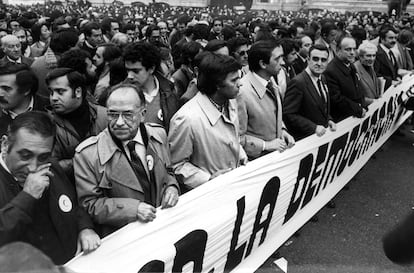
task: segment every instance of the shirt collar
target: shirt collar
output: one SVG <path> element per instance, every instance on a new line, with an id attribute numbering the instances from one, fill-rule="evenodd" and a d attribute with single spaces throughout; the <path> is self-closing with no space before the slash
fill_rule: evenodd
<path id="1" fill-rule="evenodd" d="M 153 76 L 154 80 L 155 88 L 149 92 L 148 93 L 144 92 L 144 95 L 147 102 L 150 102 L 158 95 L 159 91 L 159 82 L 157 78 L 157 77 Z"/>
<path id="2" fill-rule="evenodd" d="M 268 83 L 268 81 L 263 78 L 256 73 L 254 72 L 252 72 L 253 76 L 259 81 L 260 85 L 261 83 L 264 87 L 265 89 Z"/>
<path id="3" fill-rule="evenodd" d="M 380 46 L 388 55 L 389 53 L 390 49 L 385 46 L 381 43 L 380 42 Z"/>
<path id="4" fill-rule="evenodd" d="M 321 75 L 318 76 L 320 77 L 315 77 L 311 71 L 310 70 L 308 66 L 305 70 L 308 74 L 312 80 L 312 81 L 316 82 L 321 79 Z"/>
<path id="5" fill-rule="evenodd" d="M 134 142 L 139 144 L 143 146 L 144 146 L 144 142 L 142 136 L 140 128 L 139 128 L 136 135 L 135 136 L 132 140 L 123 141 L 123 146 L 126 151 L 127 144 L 131 141 L 135 141 Z"/>
<path id="6" fill-rule="evenodd" d="M 206 95 L 199 92 L 196 96 L 199 104 L 203 112 L 204 112 L 208 119 L 211 125 L 214 126 L 222 116 L 224 120 L 228 119 L 217 109 Z M 228 108 L 230 120 L 230 122 L 234 123 L 236 116 L 237 103 L 234 99 L 230 99 L 228 104 Z"/>
<path id="7" fill-rule="evenodd" d="M 5 157 L 5 154 L 4 153 L 0 153 L 0 164 L 4 169 L 5 170 L 16 180 L 14 181 L 17 181 L 16 177 L 13 175 L 7 166 L 3 158 Z"/>
<path id="8" fill-rule="evenodd" d="M 6 56 L 9 61 L 13 63 L 16 63 L 21 64 L 22 62 L 22 58 L 20 57 L 16 60 L 11 60 L 13 59 L 9 58 L 9 56 Z"/>
<path id="9" fill-rule="evenodd" d="M 6 164 L 3 158 L 5 157 L 5 154 L 4 153 L 0 153 L 0 164 L 10 175 L 11 173 Z"/>
<path id="10" fill-rule="evenodd" d="M 30 111 L 32 111 L 34 106 L 34 100 L 33 96 L 32 96 L 30 101 L 27 107 L 24 111 L 24 113 Z M 6 110 L 2 110 L 7 114 L 13 119 L 15 119 L 16 118 L 18 114 L 13 111 L 9 110 L 8 111 Z"/>

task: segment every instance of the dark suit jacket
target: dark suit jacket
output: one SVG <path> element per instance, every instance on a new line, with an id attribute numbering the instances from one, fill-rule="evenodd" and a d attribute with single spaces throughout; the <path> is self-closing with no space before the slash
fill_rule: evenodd
<path id="1" fill-rule="evenodd" d="M 297 74 L 302 73 L 300 72 L 304 71 L 307 66 L 307 61 L 302 59 L 302 58 L 298 56 L 298 57 L 294 62 L 292 66 L 293 66 L 294 70 L 296 73 Z"/>
<path id="2" fill-rule="evenodd" d="M 335 122 L 338 122 L 350 116 L 362 117 L 362 115 L 364 104 L 364 97 L 362 92 L 360 89 L 360 80 L 352 64 L 351 64 L 349 69 L 338 57 L 335 57 L 329 64 L 324 74 L 326 78 L 329 91 L 331 106 L 331 114 Z"/>
<path id="3" fill-rule="evenodd" d="M 6 134 L 7 133 L 7 129 L 11 122 L 12 122 L 12 118 L 6 113 L 0 110 L 0 137 Z M 35 95 L 34 99 L 33 110 L 40 111 L 46 111 L 46 108 L 49 104 L 49 100 L 45 99 L 45 98 Z"/>
<path id="4" fill-rule="evenodd" d="M 329 113 L 330 111 L 329 95 L 326 103 L 319 94 L 307 72 L 303 71 L 291 80 L 288 86 L 283 103 L 283 119 L 288 130 L 295 139 L 298 140 L 314 134 L 317 125 L 328 126 L 328 122 L 331 118 Z M 327 88 L 324 77 L 321 78 L 325 86 L 325 91 Z"/>
<path id="5" fill-rule="evenodd" d="M 85 211 L 77 206 L 77 198 L 75 190 L 68 180 L 60 167 L 54 163 L 51 169 L 54 175 L 50 179 L 50 186 L 45 192 L 40 200 L 36 200 L 30 195 L 23 191 L 22 189 L 10 174 L 0 165 L 0 246 L 10 242 L 21 241 L 29 243 L 43 251 L 57 264 L 64 263 L 74 256 L 77 246 L 77 238 L 80 231 L 85 228 L 93 228 L 93 224 Z M 33 226 L 40 222 L 38 220 L 42 213 L 49 215 L 49 220 L 53 227 L 54 232 L 53 237 L 58 238 L 59 243 L 56 245 L 50 245 L 55 243 L 44 240 L 38 240 L 39 236 L 43 236 L 42 231 L 43 226 Z M 62 198 L 66 199 L 66 203 L 62 203 Z M 44 210 L 38 209 L 45 207 L 49 210 Z"/>
<path id="6" fill-rule="evenodd" d="M 392 80 L 396 80 L 398 76 L 397 71 L 394 67 L 386 52 L 383 50 L 381 46 L 378 46 L 378 49 L 375 62 L 374 64 L 374 68 L 377 75 L 377 77 L 382 77 L 386 80 L 385 89 L 386 90 L 391 86 L 392 82 Z"/>
<path id="7" fill-rule="evenodd" d="M 33 59 L 22 56 L 21 58 L 21 62 L 22 64 L 26 64 L 29 68 L 32 65 L 33 61 Z M 3 66 L 9 63 L 13 63 L 6 57 L 8 56 L 4 56 L 1 60 L 0 58 L 0 66 Z"/>

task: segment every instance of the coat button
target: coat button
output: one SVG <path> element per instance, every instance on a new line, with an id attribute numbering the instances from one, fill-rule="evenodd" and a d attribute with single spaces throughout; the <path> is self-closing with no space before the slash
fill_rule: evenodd
<path id="1" fill-rule="evenodd" d="M 112 187 L 112 182 L 108 182 L 108 186 L 111 187 Z"/>

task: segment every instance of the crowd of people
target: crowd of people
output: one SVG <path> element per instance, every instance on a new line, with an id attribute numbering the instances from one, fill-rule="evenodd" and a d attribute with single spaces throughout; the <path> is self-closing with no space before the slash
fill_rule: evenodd
<path id="1" fill-rule="evenodd" d="M 148 222 L 155 219 L 157 206 L 167 209 L 176 205 L 181 195 L 249 161 L 275 151 L 282 152 L 294 146 L 297 141 L 312 135 L 322 136 L 328 131 L 335 131 L 337 123 L 349 117 L 363 118 L 370 104 L 379 99 L 389 86 L 398 84 L 404 75 L 413 73 L 414 42 L 411 19 L 405 16 L 398 18 L 381 14 L 343 14 L 321 11 L 315 13 L 268 11 L 238 14 L 229 9 L 209 8 L 168 8 L 159 10 L 140 6 L 129 8 L 117 6 L 95 8 L 79 2 L 47 13 L 48 6 L 8 7 L 0 15 L 0 127 L 1 145 L 0 168 L 0 245 L 18 241 L 26 242 L 40 249 L 57 264 L 63 264 L 81 251 L 87 253 L 99 247 L 102 238 L 132 221 Z"/>

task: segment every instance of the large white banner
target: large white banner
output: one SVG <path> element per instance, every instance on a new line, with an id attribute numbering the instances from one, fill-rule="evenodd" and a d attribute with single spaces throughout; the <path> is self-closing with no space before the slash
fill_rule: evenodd
<path id="1" fill-rule="evenodd" d="M 328 132 L 323 137 L 311 136 L 297 143 L 293 148 L 282 153 L 274 152 L 213 180 L 180 197 L 179 205 L 170 209 L 157 211 L 157 218 L 151 223 L 132 223 L 105 238 L 100 248 L 90 254 L 76 257 L 66 265 L 76 272 L 121 272 L 125 273 L 150 272 L 204 272 L 208 273 L 235 272 L 253 272 L 297 230 L 304 224 L 334 196 L 338 193 L 410 114 L 402 106 L 402 101 L 406 91 L 414 85 L 414 77 L 406 77 L 400 86 L 390 88 L 380 99 L 371 105 L 365 119 L 349 118 L 338 124 L 337 132 Z"/>

